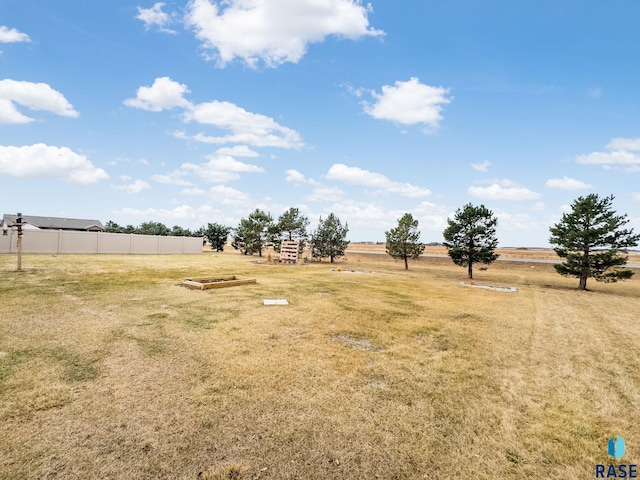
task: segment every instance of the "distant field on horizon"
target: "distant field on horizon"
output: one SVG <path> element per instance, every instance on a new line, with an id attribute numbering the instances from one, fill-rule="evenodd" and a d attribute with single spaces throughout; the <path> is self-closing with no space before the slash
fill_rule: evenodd
<path id="1" fill-rule="evenodd" d="M 625 437 L 629 462 L 640 458 L 640 347 L 640 275 L 615 285 L 590 281 L 587 292 L 577 291 L 577 280 L 557 276 L 552 265 L 498 262 L 475 274 L 477 284 L 517 287 L 513 293 L 462 286 L 466 271 L 445 258 L 425 257 L 410 263 L 410 271 L 386 255 L 348 254 L 346 260 L 285 266 L 268 263 L 269 256 L 245 256 L 235 252 L 210 252 L 199 255 L 24 255 L 22 272 L 15 272 L 15 255 L 0 255 L 0 407 L 0 478 L 201 479 L 453 479 L 592 478 L 596 463 L 609 463 L 605 442 L 614 435 Z M 189 290 L 178 285 L 188 277 L 228 275 L 257 279 L 255 284 L 207 291 Z M 288 299 L 288 306 L 264 306 L 263 299 Z"/>
<path id="2" fill-rule="evenodd" d="M 540 260 L 560 260 L 557 255 L 551 248 L 538 248 L 511 247 L 507 248 L 497 248 L 496 252 L 503 258 L 533 259 Z M 385 244 L 359 243 L 354 242 L 349 244 L 347 251 L 351 250 L 360 251 L 385 252 Z M 424 253 L 428 255 L 447 255 L 447 251 L 446 247 L 440 246 L 426 246 Z M 640 264 L 640 252 L 636 251 L 629 251 L 629 258 L 628 263 Z"/>

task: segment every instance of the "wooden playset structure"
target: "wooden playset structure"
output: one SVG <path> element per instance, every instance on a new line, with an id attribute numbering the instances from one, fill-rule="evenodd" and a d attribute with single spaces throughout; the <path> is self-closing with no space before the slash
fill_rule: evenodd
<path id="1" fill-rule="evenodd" d="M 291 264 L 297 264 L 298 260 L 299 248 L 299 242 L 287 241 L 282 241 L 280 248 L 280 263 Z"/>

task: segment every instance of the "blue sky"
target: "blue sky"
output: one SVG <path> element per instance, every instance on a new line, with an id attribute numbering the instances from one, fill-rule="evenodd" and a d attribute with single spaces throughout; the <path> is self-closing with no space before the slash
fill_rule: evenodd
<path id="1" fill-rule="evenodd" d="M 548 229 L 578 196 L 593 193 L 615 196 L 614 208 L 629 215 L 633 227 L 640 231 L 640 4 L 636 1 L 451 1 L 259 0 L 132 2 L 117 0 L 103 2 L 0 0 L 0 207 L 3 213 L 89 218 L 135 225 L 151 220 L 195 229 L 212 221 L 234 226 L 257 207 L 277 216 L 290 207 L 299 207 L 313 224 L 332 211 L 350 225 L 349 239 L 380 241 L 405 211 L 419 219 L 423 241 L 441 241 L 447 218 L 465 203 L 484 204 L 497 215 L 500 246 L 547 246 Z"/>

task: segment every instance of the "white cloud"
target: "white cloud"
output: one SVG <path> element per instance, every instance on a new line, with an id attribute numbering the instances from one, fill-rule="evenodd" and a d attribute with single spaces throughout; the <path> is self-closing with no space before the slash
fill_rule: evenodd
<path id="1" fill-rule="evenodd" d="M 640 201 L 640 192 L 635 192 L 631 194 L 633 195 L 632 196 L 633 200 L 638 201 Z"/>
<path id="2" fill-rule="evenodd" d="M 335 180 L 342 181 L 351 185 L 355 185 L 375 188 L 383 192 L 396 194 L 408 197 L 422 197 L 430 195 L 432 193 L 427 189 L 415 186 L 408 183 L 404 183 L 393 181 L 381 174 L 369 171 L 356 167 L 352 167 L 342 164 L 333 164 L 330 168 L 325 177 L 330 180 Z"/>
<path id="3" fill-rule="evenodd" d="M 198 187 L 192 187 L 190 188 L 186 188 L 181 190 L 180 193 L 184 195 L 194 196 L 203 195 L 207 192 L 203 189 Z"/>
<path id="4" fill-rule="evenodd" d="M 217 145 L 229 143 L 247 143 L 257 147 L 273 147 L 289 149 L 296 148 L 300 148 L 304 145 L 299 134 L 291 129 L 291 134 L 283 135 L 273 134 L 265 135 L 249 132 L 232 134 L 221 136 L 210 136 L 201 132 L 197 134 L 189 136 L 183 131 L 178 131 L 172 133 L 177 138 L 209 144 L 215 144 Z"/>
<path id="5" fill-rule="evenodd" d="M 359 202 L 351 200 L 343 200 L 331 206 L 331 211 L 343 221 L 347 223 L 351 226 L 365 226 L 381 228 L 390 228 L 394 226 L 397 218 L 401 217 L 405 212 L 399 211 L 387 210 L 380 206 L 366 202 Z"/>
<path id="6" fill-rule="evenodd" d="M 180 205 L 170 210 L 168 209 L 158 209 L 154 208 L 140 209 L 126 207 L 122 209 L 110 212 L 115 215 L 128 217 L 148 219 L 152 218 L 156 221 L 164 221 L 176 219 L 188 219 L 195 218 L 198 210 L 188 205 Z"/>
<path id="7" fill-rule="evenodd" d="M 121 157 L 117 157 L 117 158 L 110 160 L 106 161 L 105 164 L 110 166 L 114 166 L 120 163 L 129 163 L 130 161 L 130 159 L 129 158 Z"/>
<path id="8" fill-rule="evenodd" d="M 206 196 L 217 203 L 224 205 L 247 205 L 250 199 L 250 197 L 245 193 L 233 188 L 222 185 L 217 185 L 206 191 Z"/>
<path id="9" fill-rule="evenodd" d="M 227 135 L 217 136 L 207 135 L 201 132 L 191 136 L 181 130 L 173 133 L 176 138 L 214 144 L 238 143 L 243 144 L 232 147 L 224 152 L 233 152 L 239 156 L 254 156 L 258 155 L 248 145 L 259 147 L 301 148 L 305 146 L 299 133 L 278 123 L 268 116 L 250 112 L 230 102 L 213 101 L 194 105 L 183 96 L 191 91 L 188 87 L 167 77 L 156 78 L 151 87 L 140 87 L 135 98 L 129 98 L 123 102 L 127 106 L 155 112 L 177 108 L 184 108 L 183 121 L 188 122 L 195 122 L 229 131 Z"/>
<path id="10" fill-rule="evenodd" d="M 0 123 L 10 124 L 14 124 L 27 123 L 32 122 L 34 119 L 20 113 L 13 102 L 0 98 Z"/>
<path id="11" fill-rule="evenodd" d="M 568 191 L 574 191 L 592 188 L 592 185 L 591 185 L 579 180 L 571 178 L 565 176 L 564 178 L 554 178 L 547 180 L 546 184 L 545 184 L 547 188 L 556 188 Z"/>
<path id="12" fill-rule="evenodd" d="M 150 184 L 142 180 L 136 180 L 130 184 L 119 186 L 113 186 L 114 189 L 118 190 L 122 190 L 129 194 L 135 194 L 139 193 L 144 190 L 151 188 Z"/>
<path id="13" fill-rule="evenodd" d="M 484 162 L 480 164 L 476 164 L 472 163 L 471 166 L 474 170 L 482 172 L 488 172 L 488 167 L 492 164 L 488 161 L 484 161 Z"/>
<path id="14" fill-rule="evenodd" d="M 338 86 L 340 86 L 345 88 L 349 94 L 354 96 L 358 98 L 361 98 L 367 91 L 368 90 L 363 87 L 354 88 L 351 84 L 342 84 Z"/>
<path id="15" fill-rule="evenodd" d="M 28 42 L 32 41 L 27 34 L 20 32 L 15 28 L 11 29 L 5 26 L 0 26 L 0 43 L 7 43 Z"/>
<path id="16" fill-rule="evenodd" d="M 382 35 L 382 32 L 369 27 L 368 14 L 371 6 L 364 6 L 357 0 L 227 0 L 218 2 L 209 0 L 190 0 L 184 22 L 193 30 L 205 49 L 212 52 L 210 56 L 221 67 L 238 58 L 253 68 L 262 60 L 267 66 L 274 67 L 287 62 L 297 63 L 305 54 L 310 43 L 319 43 L 331 35 L 352 39 L 368 36 Z"/>
<path id="17" fill-rule="evenodd" d="M 472 186 L 468 188 L 468 194 L 481 199 L 492 200 L 510 200 L 515 201 L 532 200 L 540 198 L 541 195 L 526 188 L 513 186 L 505 187 L 497 183 L 495 183 L 486 187 Z"/>
<path id="18" fill-rule="evenodd" d="M 330 187 L 320 186 L 315 188 L 312 193 L 304 197 L 306 201 L 317 202 L 321 202 L 326 201 L 335 202 L 340 200 L 344 198 L 345 194 L 340 188 L 336 187 Z"/>
<path id="19" fill-rule="evenodd" d="M 17 81 L 9 79 L 0 80 L 0 123 L 27 123 L 33 121 L 33 119 L 24 115 L 17 110 L 16 103 L 32 110 L 48 111 L 61 116 L 76 118 L 79 114 L 60 92 L 56 91 L 47 84 L 43 83 L 35 83 L 23 81 Z"/>
<path id="20" fill-rule="evenodd" d="M 286 180 L 288 182 L 296 184 L 301 184 L 318 185 L 320 183 L 312 179 L 308 179 L 300 172 L 296 170 L 291 169 L 284 171 L 287 175 Z"/>
<path id="21" fill-rule="evenodd" d="M 237 145 L 232 147 L 224 147 L 217 150 L 215 154 L 222 155 L 228 155 L 240 157 L 256 157 L 260 155 L 255 151 L 245 145 Z"/>
<path id="22" fill-rule="evenodd" d="M 141 7 L 137 7 L 138 11 L 138 15 L 135 17 L 143 22 L 147 31 L 152 27 L 158 27 L 159 30 L 166 33 L 176 34 L 177 32 L 168 28 L 167 25 L 171 23 L 171 16 L 162 10 L 164 3 L 158 2 L 153 5 L 153 7 L 145 9 Z"/>
<path id="23" fill-rule="evenodd" d="M 251 164 L 241 162 L 228 155 L 218 155 L 217 154 L 206 156 L 210 161 L 206 164 L 208 168 L 215 170 L 242 173 L 246 172 L 257 173 L 263 173 L 265 170 L 261 167 Z"/>
<path id="24" fill-rule="evenodd" d="M 212 218 L 227 224 L 223 211 L 215 208 L 208 204 L 200 204 L 196 206 L 178 202 L 174 208 L 170 209 L 147 208 L 145 209 L 129 207 L 109 212 L 113 215 L 122 218 L 121 223 L 136 223 L 149 220 L 162 222 L 169 226 L 173 225 L 177 223 L 183 226 L 188 222 L 195 228 L 212 221 Z"/>
<path id="25" fill-rule="evenodd" d="M 179 170 L 172 175 L 178 177 L 190 174 L 209 182 L 216 183 L 222 183 L 240 178 L 240 173 L 263 173 L 265 170 L 261 167 L 254 165 L 241 162 L 230 156 L 222 156 L 213 154 L 208 156 L 209 162 L 201 164 L 186 163 L 180 166 Z"/>
<path id="26" fill-rule="evenodd" d="M 611 140 L 605 147 L 612 150 L 621 150 L 640 151 L 640 138 L 622 138 L 618 137 Z"/>
<path id="27" fill-rule="evenodd" d="M 280 125 L 273 119 L 265 115 L 250 112 L 232 103 L 224 101 L 214 101 L 196 105 L 186 113 L 185 120 L 214 126 L 225 130 L 229 130 L 230 134 L 224 136 L 214 137 L 199 134 L 190 138 L 194 140 L 215 144 L 228 143 L 242 143 L 259 147 L 299 148 L 304 145 L 298 132 L 289 128 Z"/>
<path id="28" fill-rule="evenodd" d="M 537 202 L 532 205 L 531 210 L 536 211 L 541 211 L 545 209 L 545 204 L 542 202 Z"/>
<path id="29" fill-rule="evenodd" d="M 63 179 L 73 184 L 84 185 L 93 183 L 108 178 L 107 172 L 94 166 L 85 156 L 74 152 L 70 148 L 50 146 L 40 143 L 34 145 L 18 147 L 14 146 L 0 146 L 0 173 L 19 178 L 58 178 Z"/>
<path id="30" fill-rule="evenodd" d="M 208 168 L 207 164 L 199 165 L 187 163 L 180 166 L 181 170 L 187 173 L 190 173 L 201 179 L 211 183 L 224 183 L 228 181 L 236 180 L 241 177 L 237 173 L 226 171 L 218 171 L 212 168 Z"/>
<path id="31" fill-rule="evenodd" d="M 427 201 L 423 201 L 416 207 L 412 210 L 419 221 L 419 226 L 420 230 L 428 230 L 441 232 L 447 227 L 447 218 L 450 216 L 448 210 L 443 207 Z"/>
<path id="32" fill-rule="evenodd" d="M 639 154 L 624 150 L 618 150 L 610 152 L 595 152 L 584 155 L 578 155 L 576 158 L 576 162 L 584 164 L 599 164 L 604 166 L 619 165 L 640 165 L 640 154 Z"/>
<path id="33" fill-rule="evenodd" d="M 174 81 L 168 77 L 160 77 L 155 79 L 153 85 L 149 87 L 143 86 L 138 89 L 136 98 L 124 100 L 124 104 L 130 107 L 157 112 L 165 110 L 170 110 L 177 107 L 190 108 L 191 106 L 190 102 L 185 99 L 184 95 L 191 92 L 187 86 Z"/>
<path id="34" fill-rule="evenodd" d="M 371 92 L 376 101 L 373 105 L 363 101 L 364 111 L 375 119 L 387 120 L 404 125 L 422 125 L 429 130 L 437 129 L 442 118 L 441 112 L 442 106 L 451 102 L 447 95 L 450 90 L 442 87 L 435 87 L 420 83 L 418 78 L 412 77 L 408 82 L 396 81 L 394 86 L 386 85 L 382 87 L 382 93 Z"/>
<path id="35" fill-rule="evenodd" d="M 194 122 L 215 127 L 222 130 L 227 130 L 229 134 L 218 136 L 208 135 L 201 132 L 191 136 L 183 131 L 173 132 L 173 136 L 180 139 L 219 145 L 231 143 L 242 144 L 219 150 L 225 154 L 253 157 L 259 155 L 248 146 L 263 147 L 300 148 L 305 146 L 299 133 L 292 129 L 282 126 L 272 118 L 262 114 L 249 112 L 243 108 L 229 102 L 214 101 L 197 104 L 192 104 L 183 96 L 191 91 L 186 85 L 177 82 L 168 77 L 156 78 L 151 87 L 140 87 L 135 98 L 129 98 L 123 102 L 127 106 L 155 112 L 177 108 L 184 108 L 183 119 L 187 123 Z"/>
<path id="36" fill-rule="evenodd" d="M 534 231 L 546 228 L 546 225 L 538 219 L 527 213 L 519 213 L 511 214 L 501 210 L 493 212 L 498 219 L 498 228 L 510 231 Z"/>
<path id="37" fill-rule="evenodd" d="M 183 96 L 191 92 L 186 85 L 177 82 L 168 77 L 156 78 L 152 86 L 139 88 L 136 97 L 123 101 L 126 106 L 157 112 L 179 108 L 184 108 L 183 119 L 186 123 L 193 122 L 218 128 L 229 132 L 228 134 L 219 136 L 208 135 L 202 132 L 190 135 L 183 131 L 172 132 L 176 138 L 218 145 L 232 143 L 241 144 L 222 151 L 226 154 L 234 154 L 240 156 L 257 156 L 257 153 L 250 149 L 248 145 L 259 147 L 302 148 L 304 144 L 299 133 L 292 129 L 282 126 L 268 116 L 250 112 L 230 102 L 216 100 L 194 105 Z"/>
<path id="38" fill-rule="evenodd" d="M 185 172 L 177 171 L 166 175 L 153 175 L 152 180 L 159 183 L 166 184 L 181 186 L 189 186 L 194 185 L 190 182 L 182 178 L 185 174 Z"/>
<path id="39" fill-rule="evenodd" d="M 502 178 L 504 179 L 494 179 L 486 183 L 489 184 L 495 183 L 501 186 L 502 187 L 519 187 L 520 185 L 516 182 L 507 178 Z"/>
<path id="40" fill-rule="evenodd" d="M 609 169 L 615 166 L 624 166 L 627 170 L 636 171 L 640 170 L 640 138 L 614 138 L 605 147 L 611 151 L 599 152 L 594 152 L 589 154 L 577 155 L 575 161 L 582 164 L 592 164 L 601 165 L 604 169 Z"/>

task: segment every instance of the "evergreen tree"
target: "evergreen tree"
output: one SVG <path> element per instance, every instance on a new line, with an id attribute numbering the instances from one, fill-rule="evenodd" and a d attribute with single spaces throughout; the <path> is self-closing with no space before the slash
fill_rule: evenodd
<path id="1" fill-rule="evenodd" d="M 612 208 L 613 195 L 601 198 L 596 194 L 591 194 L 585 197 L 580 197 L 573 202 L 570 213 L 564 213 L 559 223 L 550 228 L 551 236 L 549 240 L 558 256 L 567 260 L 554 266 L 558 273 L 579 278 L 579 290 L 586 290 L 587 278 L 592 277 L 598 281 L 613 282 L 630 278 L 634 274 L 630 270 L 618 268 L 625 265 L 628 257 L 621 253 L 620 249 L 636 246 L 640 239 L 640 235 L 633 235 L 633 229 L 621 229 L 628 222 L 626 215 L 618 216 Z"/>
<path id="2" fill-rule="evenodd" d="M 311 243 L 312 257 L 319 258 L 329 257 L 332 264 L 335 258 L 343 256 L 349 242 L 345 239 L 348 232 L 348 224 L 342 225 L 338 217 L 331 212 L 325 221 L 320 217 L 318 226 L 311 236 Z"/>
<path id="3" fill-rule="evenodd" d="M 227 241 L 231 228 L 217 223 L 208 223 L 207 227 L 202 227 L 201 231 L 203 236 L 208 240 L 211 246 L 211 249 L 220 252 L 222 252 Z"/>
<path id="4" fill-rule="evenodd" d="M 274 245 L 275 251 L 279 252 L 282 241 L 295 241 L 299 242 L 299 254 L 303 251 L 308 238 L 308 234 L 306 229 L 309 224 L 308 218 L 300 213 L 299 209 L 292 207 L 280 216 L 277 223 L 274 224 L 271 233 L 271 239 Z"/>
<path id="5" fill-rule="evenodd" d="M 456 265 L 468 267 L 468 278 L 473 279 L 473 263 L 479 263 L 490 264 L 500 256 L 494 252 L 498 242 L 496 235 L 497 218 L 494 217 L 492 212 L 483 205 L 478 207 L 468 204 L 457 210 L 453 220 L 447 219 L 448 225 L 443 234 L 445 240 L 444 244 L 448 250 L 448 254 Z"/>
<path id="6" fill-rule="evenodd" d="M 250 253 L 253 254 L 252 249 L 250 252 L 250 245 L 252 245 L 252 240 L 249 232 L 245 225 L 247 221 L 246 219 L 241 219 L 240 223 L 234 230 L 231 244 L 234 249 L 239 250 L 242 254 L 247 255 Z"/>
<path id="7" fill-rule="evenodd" d="M 425 245 L 420 242 L 420 233 L 418 229 L 418 220 L 413 218 L 410 213 L 405 213 L 398 221 L 398 227 L 385 232 L 386 238 L 386 252 L 395 259 L 399 258 L 404 260 L 405 270 L 408 270 L 408 258 L 418 259 L 421 253 L 424 251 Z"/>
<path id="8" fill-rule="evenodd" d="M 258 208 L 245 219 L 241 219 L 239 226 L 235 229 L 235 233 L 233 238 L 232 245 L 235 249 L 239 249 L 245 255 L 249 254 L 252 255 L 257 252 L 262 257 L 262 250 L 267 242 L 269 237 L 269 233 L 273 228 L 272 224 L 273 220 L 271 215 Z"/>

